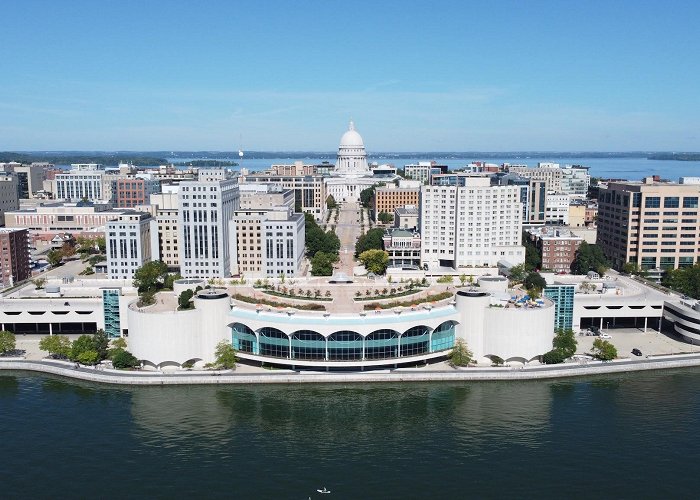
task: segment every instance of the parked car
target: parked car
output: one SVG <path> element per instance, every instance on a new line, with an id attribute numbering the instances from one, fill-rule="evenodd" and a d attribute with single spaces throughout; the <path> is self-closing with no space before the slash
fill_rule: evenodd
<path id="1" fill-rule="evenodd" d="M 612 339 L 611 335 L 610 335 L 606 333 L 602 333 L 598 336 L 602 339 Z"/>
<path id="2" fill-rule="evenodd" d="M 640 349 L 636 348 L 635 348 L 631 351 L 633 355 L 638 356 L 642 356 L 642 353 Z"/>

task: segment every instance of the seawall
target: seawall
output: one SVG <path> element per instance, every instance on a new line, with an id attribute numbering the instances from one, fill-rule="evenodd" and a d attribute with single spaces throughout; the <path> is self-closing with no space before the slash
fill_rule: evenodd
<path id="1" fill-rule="evenodd" d="M 342 373 L 324 372 L 293 372 L 289 371 L 254 374 L 239 374 L 229 371 L 203 372 L 177 372 L 170 374 L 147 372 L 126 372 L 114 370 L 98 370 L 82 367 L 76 370 L 73 364 L 57 361 L 29 361 L 18 359 L 0 359 L 0 370 L 33 371 L 100 383 L 120 385 L 186 385 L 209 384 L 288 384 L 311 383 L 380 383 L 409 382 L 533 380 L 584 376 L 700 366 L 700 354 L 666 356 L 640 360 L 620 360 L 613 362 L 591 362 L 584 364 L 571 364 L 514 369 L 510 368 L 463 368 L 452 371 L 431 371 L 423 369 L 403 369 L 363 372 Z"/>

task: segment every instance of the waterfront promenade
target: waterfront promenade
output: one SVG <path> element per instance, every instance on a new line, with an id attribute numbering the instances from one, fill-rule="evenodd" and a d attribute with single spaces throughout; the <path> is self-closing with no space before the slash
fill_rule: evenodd
<path id="1" fill-rule="evenodd" d="M 312 383 L 341 383 L 346 384 L 365 383 L 429 382 L 529 380 L 575 377 L 649 370 L 671 369 L 700 366 L 700 354 L 680 354 L 640 359 L 619 360 L 608 362 L 592 361 L 548 366 L 544 365 L 518 367 L 460 368 L 456 369 L 406 368 L 360 372 L 326 372 L 275 370 L 268 373 L 238 373 L 230 370 L 214 371 L 181 371 L 168 373 L 141 371 L 125 371 L 84 367 L 76 368 L 74 363 L 51 360 L 32 361 L 15 358 L 0 358 L 0 370 L 15 370 L 39 372 L 100 383 L 123 385 L 187 385 L 210 384 L 289 384 Z"/>

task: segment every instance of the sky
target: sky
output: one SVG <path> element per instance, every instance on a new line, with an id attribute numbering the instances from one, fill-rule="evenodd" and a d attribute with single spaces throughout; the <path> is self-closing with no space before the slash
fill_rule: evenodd
<path id="1" fill-rule="evenodd" d="M 198 150 L 333 151 L 351 118 L 370 152 L 411 151 L 700 151 L 700 37 L 697 30 L 700 2 L 694 1 L 449 1 L 337 0 L 261 1 L 3 0 L 0 4 L 2 35 L 0 52 L 0 150 Z"/>

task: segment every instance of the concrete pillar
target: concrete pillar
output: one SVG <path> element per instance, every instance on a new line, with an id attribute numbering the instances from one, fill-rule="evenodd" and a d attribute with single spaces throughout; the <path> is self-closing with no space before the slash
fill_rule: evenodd
<path id="1" fill-rule="evenodd" d="M 49 323 L 49 333 L 52 337 L 53 334 L 52 323 Z"/>
<path id="2" fill-rule="evenodd" d="M 293 359 L 292 341 L 292 337 L 290 336 L 288 336 L 289 346 L 289 353 L 288 357 L 289 359 Z"/>
<path id="3" fill-rule="evenodd" d="M 599 327 L 601 331 L 603 328 L 603 317 L 601 317 L 600 320 L 600 327 Z"/>
<path id="4" fill-rule="evenodd" d="M 616 317 L 613 317 L 613 326 L 617 325 L 616 324 Z"/>
<path id="5" fill-rule="evenodd" d="M 644 325 L 643 332 L 646 333 L 647 331 L 647 326 L 648 318 L 646 317 L 644 317 Z"/>
<path id="6" fill-rule="evenodd" d="M 361 358 L 364 362 L 365 358 L 365 351 L 366 337 L 362 337 L 362 354 Z"/>
<path id="7" fill-rule="evenodd" d="M 433 352 L 432 345 L 432 330 L 429 330 L 429 337 L 428 352 L 431 353 Z"/>
<path id="8" fill-rule="evenodd" d="M 329 358 L 328 355 L 328 339 L 326 336 L 325 341 L 325 359 L 327 362 Z"/>

